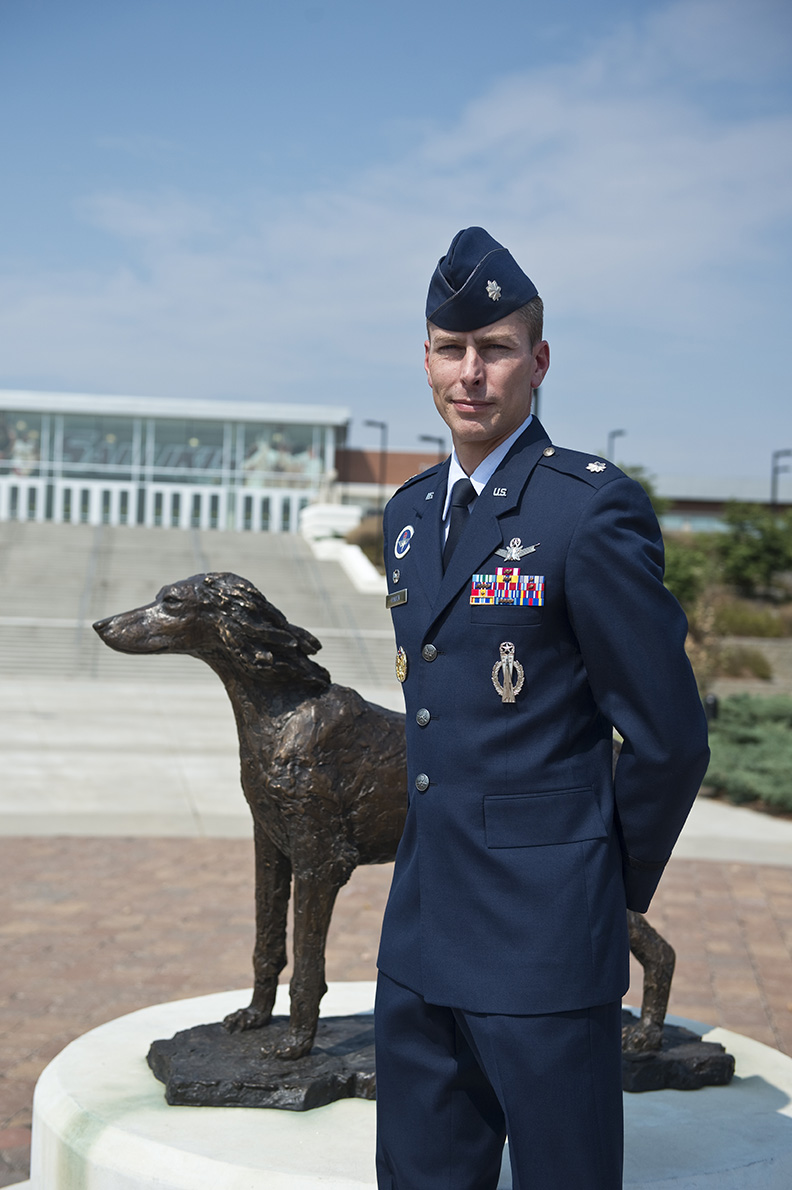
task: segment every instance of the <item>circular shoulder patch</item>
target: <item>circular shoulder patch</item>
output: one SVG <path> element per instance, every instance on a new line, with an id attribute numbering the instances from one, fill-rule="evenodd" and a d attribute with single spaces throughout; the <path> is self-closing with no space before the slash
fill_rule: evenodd
<path id="1" fill-rule="evenodd" d="M 407 525 L 400 532 L 394 546 L 394 553 L 396 558 L 400 559 L 404 557 L 410 548 L 411 539 L 415 531 L 413 525 Z"/>

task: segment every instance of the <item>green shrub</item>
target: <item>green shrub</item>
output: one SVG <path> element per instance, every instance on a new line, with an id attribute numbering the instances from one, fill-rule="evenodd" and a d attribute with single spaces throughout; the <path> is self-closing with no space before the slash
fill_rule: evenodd
<path id="1" fill-rule="evenodd" d="M 752 595 L 758 588 L 769 589 L 775 577 L 792 568 L 792 512 L 777 513 L 765 507 L 731 502 L 724 508 L 723 519 L 729 530 L 722 537 L 719 550 L 725 578 L 743 594 Z"/>
<path id="2" fill-rule="evenodd" d="M 726 636 L 742 636 L 772 638 L 781 637 L 792 634 L 792 617 L 781 615 L 778 611 L 742 600 L 723 600 L 715 604 L 714 613 L 714 628 L 717 633 Z"/>
<path id="3" fill-rule="evenodd" d="M 746 695 L 738 695 L 721 700 L 719 717 L 710 725 L 710 743 L 712 755 L 705 783 L 734 803 L 760 801 L 773 809 L 792 812 L 792 698 L 781 696 L 762 698 Z"/>
<path id="4" fill-rule="evenodd" d="M 712 578 L 712 564 L 710 556 L 691 535 L 666 535 L 664 540 L 665 556 L 665 584 L 689 614 Z"/>

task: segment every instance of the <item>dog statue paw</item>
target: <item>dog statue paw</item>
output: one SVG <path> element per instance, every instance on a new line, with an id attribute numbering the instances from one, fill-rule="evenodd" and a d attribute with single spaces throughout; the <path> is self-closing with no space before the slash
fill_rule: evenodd
<path id="1" fill-rule="evenodd" d="M 223 1026 L 225 1030 L 232 1033 L 261 1028 L 269 1024 L 271 1019 L 271 1011 L 261 1011 L 250 1006 L 228 1014 L 223 1021 Z"/>
<path id="2" fill-rule="evenodd" d="M 663 1023 L 638 1019 L 636 1023 L 624 1026 L 622 1030 L 622 1048 L 626 1051 L 642 1053 L 656 1052 L 661 1049 L 663 1038 Z"/>
<path id="3" fill-rule="evenodd" d="M 296 1030 L 290 1027 L 279 1039 L 270 1046 L 262 1046 L 262 1052 L 265 1056 L 288 1060 L 294 1060 L 304 1057 L 310 1053 L 312 1048 L 315 1034 L 313 1030 L 304 1029 Z"/>

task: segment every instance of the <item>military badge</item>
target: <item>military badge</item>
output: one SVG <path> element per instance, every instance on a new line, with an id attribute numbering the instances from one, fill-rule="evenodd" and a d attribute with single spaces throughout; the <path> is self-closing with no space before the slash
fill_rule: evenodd
<path id="1" fill-rule="evenodd" d="M 500 660 L 492 667 L 492 681 L 496 691 L 500 694 L 502 703 L 514 703 L 516 696 L 522 690 L 524 683 L 524 670 L 521 664 L 515 657 L 515 645 L 511 642 L 503 642 L 500 646 Z"/>
<path id="2" fill-rule="evenodd" d="M 521 575 L 518 568 L 498 568 L 495 575 L 473 574 L 469 601 L 471 605 L 491 605 L 544 606 L 545 576 L 533 575 Z"/>
<path id="3" fill-rule="evenodd" d="M 496 301 L 500 300 L 502 292 L 500 285 L 495 280 L 489 280 L 486 285 L 486 291 L 488 296 L 492 301 Z"/>
<path id="4" fill-rule="evenodd" d="M 413 526 L 407 525 L 402 529 L 397 538 L 394 548 L 395 557 L 399 559 L 403 558 L 410 549 L 411 539 L 415 531 Z"/>
<path id="5" fill-rule="evenodd" d="M 586 469 L 591 472 L 600 473 L 606 469 L 607 464 L 602 461 L 595 461 L 587 464 Z"/>
<path id="6" fill-rule="evenodd" d="M 519 561 L 525 556 L 535 551 L 538 547 L 540 542 L 528 547 L 522 547 L 520 538 L 516 537 L 511 539 L 507 547 L 496 550 L 495 553 L 506 561 Z"/>
<path id="7" fill-rule="evenodd" d="M 396 654 L 395 668 L 396 676 L 399 682 L 402 683 L 406 680 L 408 667 L 408 661 L 406 651 L 401 647 L 399 647 Z"/>

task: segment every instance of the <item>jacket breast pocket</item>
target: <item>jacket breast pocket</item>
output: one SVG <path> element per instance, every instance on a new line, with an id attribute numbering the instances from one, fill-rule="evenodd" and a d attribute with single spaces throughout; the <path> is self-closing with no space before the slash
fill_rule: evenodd
<path id="1" fill-rule="evenodd" d="M 486 845 L 490 848 L 510 848 L 561 844 L 607 837 L 607 831 L 593 791 L 589 786 L 564 790 L 531 794 L 488 795 L 483 800 Z"/>
<path id="2" fill-rule="evenodd" d="M 470 606 L 470 624 L 509 625 L 516 627 L 529 627 L 541 625 L 544 607 L 538 606 L 534 607 L 506 604 L 482 604 Z"/>

